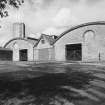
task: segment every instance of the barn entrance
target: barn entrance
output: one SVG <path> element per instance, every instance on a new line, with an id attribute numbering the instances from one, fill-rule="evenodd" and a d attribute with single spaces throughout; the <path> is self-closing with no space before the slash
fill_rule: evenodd
<path id="1" fill-rule="evenodd" d="M 82 44 L 69 44 L 67 45 L 66 46 L 66 60 L 79 61 L 83 60 L 82 59 Z"/>
<path id="2" fill-rule="evenodd" d="M 27 49 L 21 49 L 23 50 L 19 50 L 20 61 L 27 61 L 28 60 L 27 53 Z"/>
<path id="3" fill-rule="evenodd" d="M 0 60 L 3 61 L 12 61 L 13 53 L 11 50 L 5 50 L 7 49 L 3 50 L 0 50 Z"/>

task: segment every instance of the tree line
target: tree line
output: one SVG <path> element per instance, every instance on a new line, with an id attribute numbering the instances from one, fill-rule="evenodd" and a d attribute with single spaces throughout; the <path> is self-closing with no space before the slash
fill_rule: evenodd
<path id="1" fill-rule="evenodd" d="M 13 7 L 18 9 L 24 2 L 24 0 L 0 0 L 0 16 L 1 18 L 6 17 L 9 15 L 7 8 L 8 4 L 9 5 Z"/>

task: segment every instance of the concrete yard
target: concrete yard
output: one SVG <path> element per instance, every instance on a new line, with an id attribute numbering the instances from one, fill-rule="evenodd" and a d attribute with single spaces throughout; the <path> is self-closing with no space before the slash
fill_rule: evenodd
<path id="1" fill-rule="evenodd" d="M 86 63 L 77 62 L 67 63 L 63 62 L 49 63 L 43 63 L 27 62 L 0 62 L 0 104 L 5 105 L 12 105 L 10 104 L 17 105 L 45 105 L 94 105 L 92 104 L 99 105 L 105 105 L 105 63 L 103 62 L 96 62 Z"/>

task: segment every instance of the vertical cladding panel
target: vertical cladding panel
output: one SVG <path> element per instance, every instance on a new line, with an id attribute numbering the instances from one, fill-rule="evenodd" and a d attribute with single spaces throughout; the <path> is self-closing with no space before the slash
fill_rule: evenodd
<path id="1" fill-rule="evenodd" d="M 34 61 L 38 61 L 38 50 L 36 49 L 34 49 Z"/>
<path id="2" fill-rule="evenodd" d="M 55 55 L 54 48 L 47 48 L 43 49 L 39 49 L 36 53 L 38 54 L 38 60 L 41 61 L 51 61 L 55 60 Z M 36 57 L 36 59 L 37 59 L 37 58 Z"/>
<path id="3" fill-rule="evenodd" d="M 55 55 L 54 48 L 49 48 L 49 60 L 53 60 L 51 61 L 55 60 Z"/>
<path id="4" fill-rule="evenodd" d="M 51 60 L 55 60 L 55 53 L 54 48 L 51 48 Z"/>
<path id="5" fill-rule="evenodd" d="M 39 61 L 45 61 L 49 60 L 49 51 L 46 47 L 46 49 L 39 49 Z"/>

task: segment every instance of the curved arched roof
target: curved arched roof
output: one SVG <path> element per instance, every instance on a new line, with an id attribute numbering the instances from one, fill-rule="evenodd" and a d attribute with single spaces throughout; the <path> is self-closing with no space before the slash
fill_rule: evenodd
<path id="1" fill-rule="evenodd" d="M 12 41 L 14 41 L 14 40 L 23 40 L 29 42 L 29 43 L 34 44 L 33 42 L 31 43 L 31 41 L 30 40 L 34 40 L 34 41 L 37 41 L 37 39 L 30 39 L 30 38 L 29 39 L 28 38 L 26 39 L 25 38 L 19 38 L 19 37 L 18 38 L 14 38 L 9 41 L 4 45 L 4 49 L 8 44 L 11 43 Z M 35 44 L 36 44 L 36 43 Z"/>
<path id="2" fill-rule="evenodd" d="M 53 44 L 54 44 L 61 38 L 68 33 L 74 30 L 85 26 L 94 25 L 105 25 L 105 21 L 99 21 L 95 22 L 90 22 L 82 24 L 72 27 L 69 29 L 65 31 L 61 34 L 60 35 L 54 42 Z"/>

